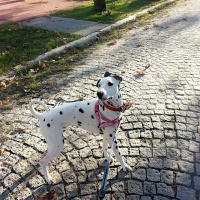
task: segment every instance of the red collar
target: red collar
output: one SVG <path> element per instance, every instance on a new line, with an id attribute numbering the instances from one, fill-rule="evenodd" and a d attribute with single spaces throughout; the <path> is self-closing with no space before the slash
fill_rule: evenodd
<path id="1" fill-rule="evenodd" d="M 108 109 L 112 111 L 116 111 L 121 112 L 125 109 L 125 104 L 122 104 L 124 105 L 118 108 L 112 107 L 107 104 L 103 101 L 104 106 Z"/>

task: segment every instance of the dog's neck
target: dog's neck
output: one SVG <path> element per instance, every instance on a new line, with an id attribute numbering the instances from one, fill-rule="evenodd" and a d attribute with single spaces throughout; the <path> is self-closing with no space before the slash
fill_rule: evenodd
<path id="1" fill-rule="evenodd" d="M 115 119 L 121 115 L 121 112 L 119 111 L 114 111 L 110 110 L 103 105 L 103 102 L 100 101 L 100 106 L 99 108 L 102 116 L 110 120 L 114 120 Z M 119 108 L 123 106 L 123 100 L 122 100 L 120 92 L 118 92 L 115 96 L 106 100 L 105 101 L 106 104 L 111 107 L 115 108 Z"/>

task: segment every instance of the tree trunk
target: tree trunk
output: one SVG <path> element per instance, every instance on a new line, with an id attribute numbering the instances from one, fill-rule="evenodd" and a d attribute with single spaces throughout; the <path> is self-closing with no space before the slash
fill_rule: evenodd
<path id="1" fill-rule="evenodd" d="M 98 12 L 106 10 L 106 5 L 105 0 L 94 0 L 94 6 L 95 10 L 99 11 Z"/>

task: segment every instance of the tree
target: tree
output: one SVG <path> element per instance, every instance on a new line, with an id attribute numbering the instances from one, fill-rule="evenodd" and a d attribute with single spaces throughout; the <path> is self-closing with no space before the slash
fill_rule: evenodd
<path id="1" fill-rule="evenodd" d="M 97 10 L 99 12 L 106 10 L 106 5 L 105 0 L 94 0 L 94 6 L 95 10 Z"/>

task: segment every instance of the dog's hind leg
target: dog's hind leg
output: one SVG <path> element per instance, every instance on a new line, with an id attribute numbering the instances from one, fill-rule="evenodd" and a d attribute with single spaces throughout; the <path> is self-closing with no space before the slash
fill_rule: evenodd
<path id="1" fill-rule="evenodd" d="M 61 129 L 58 134 L 58 130 L 56 133 L 53 134 L 56 134 L 56 138 L 52 139 L 54 140 L 49 140 L 49 138 L 46 140 L 48 145 L 48 150 L 46 155 L 45 156 L 39 163 L 43 171 L 46 181 L 50 184 L 54 183 L 52 178 L 49 174 L 47 168 L 48 163 L 53 159 L 58 156 L 63 149 L 64 147 L 64 138 L 63 140 Z M 51 134 L 52 133 L 48 134 L 51 135 Z"/>

